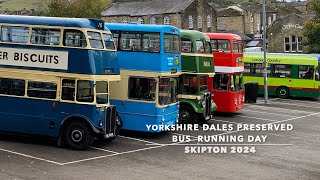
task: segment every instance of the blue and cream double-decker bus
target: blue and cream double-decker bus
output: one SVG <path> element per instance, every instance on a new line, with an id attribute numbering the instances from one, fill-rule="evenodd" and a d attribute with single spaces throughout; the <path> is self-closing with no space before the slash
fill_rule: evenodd
<path id="1" fill-rule="evenodd" d="M 112 83 L 110 88 L 112 104 L 116 105 L 118 113 L 123 124 L 122 129 L 139 131 L 154 132 L 158 132 L 162 130 L 158 127 L 176 124 L 178 120 L 178 111 L 179 111 L 177 98 L 178 78 L 181 71 L 180 54 L 180 31 L 176 27 L 161 25 L 145 25 L 134 23 L 123 24 L 111 23 L 107 23 L 107 27 L 112 32 L 114 41 L 118 51 L 118 57 L 120 68 L 121 81 Z"/>
<path id="2" fill-rule="evenodd" d="M 115 106 L 110 106 L 109 99 L 109 82 L 120 80 L 119 68 L 114 45 L 112 41 L 110 32 L 101 20 L 86 19 L 38 17 L 0 15 L 0 22 L 0 131 L 47 136 L 57 138 L 59 145 L 63 143 L 73 149 L 84 149 L 89 147 L 95 138 L 114 139 L 117 122 Z"/>

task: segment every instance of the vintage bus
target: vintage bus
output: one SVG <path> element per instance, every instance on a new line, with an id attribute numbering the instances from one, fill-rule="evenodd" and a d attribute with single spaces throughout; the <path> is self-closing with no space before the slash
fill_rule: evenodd
<path id="1" fill-rule="evenodd" d="M 211 99 L 213 94 L 207 91 L 207 85 L 208 77 L 214 77 L 214 65 L 212 52 L 210 42 L 208 36 L 198 31 L 192 30 L 181 30 L 181 52 L 182 70 L 183 74 L 179 77 L 179 93 L 180 109 L 180 113 L 179 117 L 180 123 L 195 123 L 196 121 L 201 122 L 205 121 L 210 120 L 212 111 L 216 110 L 216 105 Z"/>
<path id="2" fill-rule="evenodd" d="M 267 53 L 267 59 L 268 67 L 267 65 L 268 81 L 268 93 L 271 95 L 275 95 L 281 98 L 286 98 L 290 96 L 297 97 L 320 97 L 320 89 L 319 68 L 318 59 L 312 55 L 303 55 L 281 54 L 277 54 Z M 262 63 L 264 58 L 262 53 L 244 53 L 244 60 L 245 64 L 244 81 L 247 82 L 258 82 L 259 86 L 259 94 L 263 94 L 263 67 Z"/>
<path id="3" fill-rule="evenodd" d="M 244 108 L 244 96 L 243 73 L 244 69 L 243 56 L 243 47 L 242 40 L 240 36 L 234 34 L 224 33 L 206 33 L 210 39 L 214 57 L 215 69 L 216 74 L 215 74 L 214 78 L 209 78 L 208 83 L 208 90 L 214 93 L 214 95 L 212 98 L 217 105 L 217 112 L 236 112 Z"/>
<path id="4" fill-rule="evenodd" d="M 110 88 L 112 104 L 116 105 L 120 119 L 123 123 L 122 129 L 129 130 L 149 132 L 161 132 L 160 128 L 150 129 L 150 126 L 173 125 L 177 123 L 178 117 L 178 101 L 177 96 L 178 78 L 181 70 L 180 55 L 180 31 L 176 27 L 163 25 L 146 25 L 135 23 L 120 24 L 114 23 L 107 23 L 107 26 L 113 34 L 113 38 L 118 51 L 118 58 L 120 66 L 121 81 L 112 83 Z"/>
<path id="5" fill-rule="evenodd" d="M 89 147 L 95 138 L 111 140 L 115 138 L 115 131 L 118 124 L 115 107 L 109 104 L 109 82 L 120 80 L 119 67 L 110 31 L 104 26 L 104 22 L 100 20 L 88 19 L 40 17 L 0 15 L 0 122 L 0 131 L 47 136 L 58 139 L 59 146 L 64 144 L 73 149 L 85 149 Z"/>

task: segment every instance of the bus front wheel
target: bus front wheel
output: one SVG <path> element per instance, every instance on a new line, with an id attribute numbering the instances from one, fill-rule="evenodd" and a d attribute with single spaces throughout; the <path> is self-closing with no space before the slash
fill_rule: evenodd
<path id="1" fill-rule="evenodd" d="M 72 149 L 80 150 L 84 150 L 88 148 L 92 145 L 94 139 L 91 132 L 90 127 L 89 128 L 86 124 L 79 122 L 71 122 L 66 129 L 64 133 L 64 139 L 67 146 Z"/>
<path id="2" fill-rule="evenodd" d="M 188 123 L 192 124 L 195 123 L 196 119 L 195 111 L 187 105 L 181 105 L 179 111 L 179 123 L 182 124 L 190 124 Z"/>
<path id="3" fill-rule="evenodd" d="M 289 88 L 288 88 L 284 86 L 281 86 L 277 88 L 276 93 L 279 98 L 288 98 L 290 94 L 290 92 Z"/>

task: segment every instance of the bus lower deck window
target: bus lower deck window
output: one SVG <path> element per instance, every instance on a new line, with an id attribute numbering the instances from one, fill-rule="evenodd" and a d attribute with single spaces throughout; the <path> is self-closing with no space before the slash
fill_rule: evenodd
<path id="1" fill-rule="evenodd" d="M 62 82 L 62 88 L 61 99 L 64 100 L 74 101 L 75 99 L 74 100 L 75 86 L 75 80 L 73 80 L 63 79 Z"/>
<path id="2" fill-rule="evenodd" d="M 30 97 L 42 98 L 51 99 L 56 99 L 57 85 L 56 83 L 42 82 L 30 81 L 28 82 L 28 86 L 27 95 Z"/>
<path id="3" fill-rule="evenodd" d="M 8 95 L 23 96 L 25 95 L 25 80 L 14 79 L 0 78 L 0 94 Z"/>

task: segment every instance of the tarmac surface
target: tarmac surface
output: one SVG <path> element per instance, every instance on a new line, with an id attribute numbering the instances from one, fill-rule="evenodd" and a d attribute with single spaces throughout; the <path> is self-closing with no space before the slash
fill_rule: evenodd
<path id="1" fill-rule="evenodd" d="M 285 99 L 271 98 L 269 104 L 265 105 L 260 97 L 256 104 L 246 104 L 245 109 L 235 114 L 215 114 L 212 120 L 206 125 L 200 125 L 200 131 L 176 131 L 157 134 L 130 132 L 122 132 L 120 137 L 110 143 L 95 143 L 88 151 L 76 151 L 57 147 L 55 141 L 39 138 L 0 134 L 0 179 L 140 179 L 244 179 L 320 179 L 320 99 Z M 294 129 L 290 131 L 254 131 L 231 129 L 224 130 L 216 128 L 226 126 L 239 127 L 247 124 L 256 125 L 268 124 L 273 127 L 292 125 Z M 245 141 L 229 142 L 199 142 L 197 137 L 243 137 Z M 198 150 L 212 147 L 216 153 L 194 153 Z M 204 132 L 202 128 L 209 125 L 218 129 Z M 173 142 L 174 137 L 184 140 L 190 139 L 190 142 Z M 200 147 L 189 153 L 185 153 L 187 147 Z M 248 136 L 253 137 L 253 142 L 246 141 Z"/>

